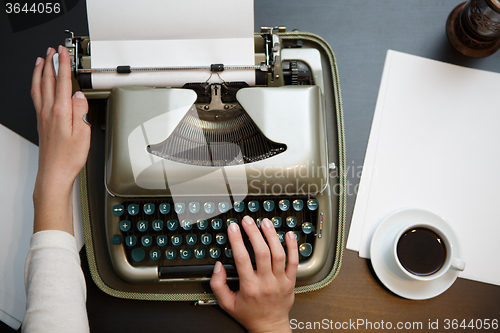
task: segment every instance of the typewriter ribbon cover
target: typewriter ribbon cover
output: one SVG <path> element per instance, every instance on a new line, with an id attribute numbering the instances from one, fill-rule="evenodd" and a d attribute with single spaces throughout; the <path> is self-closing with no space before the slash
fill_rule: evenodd
<path id="1" fill-rule="evenodd" d="M 261 133 L 259 139 L 273 143 L 283 150 L 275 153 L 264 151 L 260 160 L 249 163 L 238 144 L 220 142 L 222 149 L 230 151 L 227 163 L 221 165 L 220 161 L 211 166 L 183 163 L 152 154 L 149 149 L 171 137 L 187 115 L 193 112 L 196 95 L 193 91 L 185 89 L 123 88 L 114 88 L 109 101 L 108 137 L 109 151 L 106 172 L 106 187 L 114 196 L 129 197 L 140 195 L 165 196 L 180 197 L 198 195 L 226 196 L 231 192 L 234 201 L 241 201 L 248 195 L 312 195 L 323 192 L 328 182 L 326 134 L 324 112 L 304 112 L 304 110 L 321 110 L 322 100 L 319 87 L 313 86 L 293 87 L 293 86 L 271 88 L 256 88 L 241 89 L 237 95 L 242 106 Z M 210 146 L 202 140 L 209 140 L 210 132 L 196 145 L 200 150 L 209 150 Z M 247 131 L 233 133 L 234 137 L 248 135 Z M 187 146 L 185 155 L 189 157 L 193 146 Z M 176 154 L 183 154 L 183 147 L 177 147 Z M 259 149 L 253 145 L 254 150 Z"/>

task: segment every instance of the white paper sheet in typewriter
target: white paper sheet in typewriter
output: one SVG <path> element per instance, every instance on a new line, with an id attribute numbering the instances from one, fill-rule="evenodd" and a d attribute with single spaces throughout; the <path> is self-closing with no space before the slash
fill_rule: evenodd
<path id="1" fill-rule="evenodd" d="M 134 67 L 199 66 L 205 66 L 216 63 L 222 63 L 226 65 L 254 65 L 254 21 L 253 0 L 217 0 L 209 1 L 189 0 L 177 1 L 167 0 L 138 1 L 126 0 L 87 0 L 88 19 L 91 44 L 92 68 L 114 68 L 120 65 L 128 65 Z M 205 82 L 210 75 L 210 71 L 176 71 L 149 73 L 135 73 L 131 75 L 107 74 L 92 74 L 93 88 L 108 88 L 116 85 L 118 79 L 120 86 L 181 86 L 187 82 Z M 245 81 L 253 86 L 255 79 L 254 70 L 225 71 L 222 75 L 225 81 Z M 219 78 L 214 74 L 210 82 L 220 82 Z"/>
<path id="2" fill-rule="evenodd" d="M 498 170 L 500 157 L 498 153 L 500 113 L 498 101 L 498 87 L 500 83 L 500 74 L 457 66 L 389 50 L 387 56 L 373 122 L 351 226 L 347 248 L 358 251 L 361 257 L 370 258 L 369 245 L 374 231 L 384 217 L 398 209 L 412 207 L 417 207 L 435 212 L 452 225 L 462 245 L 466 267 L 459 277 L 500 285 L 500 268 L 498 264 L 500 221 L 497 209 L 500 198 L 500 174 Z"/>

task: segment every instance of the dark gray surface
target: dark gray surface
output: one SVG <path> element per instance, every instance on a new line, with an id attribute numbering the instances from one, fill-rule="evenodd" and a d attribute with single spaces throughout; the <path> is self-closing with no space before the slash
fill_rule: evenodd
<path id="1" fill-rule="evenodd" d="M 500 52 L 484 59 L 469 59 L 455 52 L 446 40 L 445 25 L 448 14 L 461 1 L 447 0 L 318 0 L 303 1 L 295 0 L 267 1 L 255 0 L 255 23 L 256 31 L 263 25 L 285 25 L 289 30 L 298 29 L 318 34 L 328 41 L 336 54 L 340 74 L 345 120 L 348 175 L 348 225 L 350 220 L 355 199 L 355 185 L 359 183 L 358 173 L 362 165 L 368 139 L 386 52 L 390 49 L 464 66 L 500 72 Z M 37 56 L 44 56 L 47 46 L 57 47 L 66 38 L 63 30 L 69 28 L 79 35 L 87 34 L 85 7 L 81 0 L 76 7 L 63 16 L 39 26 L 13 34 L 4 11 L 0 11 L 0 34 L 2 49 L 0 60 L 2 75 L 0 90 L 0 123 L 8 127 L 33 142 L 37 143 L 36 120 L 29 94 L 32 69 Z M 216 308 L 196 308 L 186 303 L 162 303 L 121 300 L 106 295 L 96 288 L 86 273 L 89 294 L 88 298 L 89 318 L 93 332 L 130 331 L 200 331 L 234 331 L 239 329 L 238 325 Z M 350 288 L 352 297 L 344 295 L 343 304 L 330 305 L 333 312 L 329 318 L 341 321 L 354 319 L 353 313 L 367 316 L 374 311 L 363 302 L 363 296 L 355 293 L 356 286 L 346 282 L 343 273 L 353 278 L 359 273 L 367 275 L 367 280 L 359 280 L 369 284 L 374 279 L 354 255 L 348 252 L 346 260 L 338 278 L 329 287 L 310 296 L 299 295 L 294 309 L 304 309 L 300 304 L 316 304 L 312 300 L 332 291 L 335 285 Z M 387 309 L 402 313 L 427 306 L 430 312 L 433 308 L 432 300 L 427 303 L 418 302 L 404 303 L 407 307 L 398 308 L 403 301 L 374 284 L 373 289 L 388 300 Z M 498 287 L 480 285 L 487 304 L 498 306 Z M 461 293 L 480 284 L 461 280 L 450 292 Z M 302 320 L 320 320 L 324 318 L 312 311 L 312 316 Z M 216 18 L 218 28 L 227 29 L 222 18 Z M 471 313 L 472 318 L 480 318 L 482 309 L 475 308 L 477 312 Z M 467 312 L 466 302 L 458 308 Z M 337 300 L 332 296 L 328 297 L 333 303 Z"/>
<path id="2" fill-rule="evenodd" d="M 454 50 L 447 40 L 445 26 L 448 15 L 462 1 L 426 0 L 407 0 L 403 1 L 381 0 L 351 0 L 347 1 L 314 0 L 310 1 L 255 1 L 255 28 L 265 25 L 284 25 L 290 30 L 296 29 L 315 33 L 325 38 L 334 50 L 338 63 L 344 108 L 348 175 L 348 224 L 353 210 L 355 186 L 360 182 L 357 176 L 363 163 L 386 54 L 389 49 L 463 66 L 500 72 L 500 52 L 484 59 L 474 59 L 463 56 Z"/>

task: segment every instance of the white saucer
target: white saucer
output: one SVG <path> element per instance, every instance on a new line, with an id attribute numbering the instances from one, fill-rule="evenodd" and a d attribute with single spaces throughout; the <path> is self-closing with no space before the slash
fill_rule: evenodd
<path id="1" fill-rule="evenodd" d="M 428 223 L 434 225 L 443 231 L 448 237 L 453 246 L 453 253 L 457 258 L 462 259 L 462 253 L 459 241 L 453 230 L 445 220 L 434 213 L 420 209 L 405 209 L 394 212 L 383 220 L 377 228 L 373 235 L 370 248 L 370 252 L 372 265 L 376 274 L 382 283 L 391 291 L 400 296 L 408 299 L 419 300 L 428 299 L 439 295 L 448 289 L 454 282 L 458 276 L 459 272 L 455 270 L 451 269 L 442 276 L 432 281 L 419 281 L 411 279 L 402 273 L 398 267 L 392 254 L 394 241 L 398 232 L 407 225 L 411 225 L 417 223 Z"/>

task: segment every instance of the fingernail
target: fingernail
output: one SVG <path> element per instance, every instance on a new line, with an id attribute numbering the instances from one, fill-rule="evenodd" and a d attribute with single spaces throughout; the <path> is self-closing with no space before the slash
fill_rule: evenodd
<path id="1" fill-rule="evenodd" d="M 262 221 L 262 222 L 265 227 L 268 228 L 272 228 L 272 224 L 270 220 L 266 218 Z"/>
<path id="2" fill-rule="evenodd" d="M 62 51 L 62 45 L 59 45 L 58 48 L 58 53 L 60 54 Z"/>
<path id="3" fill-rule="evenodd" d="M 85 98 L 84 94 L 80 91 L 76 91 L 78 92 L 75 92 L 74 97 L 77 98 L 81 99 L 85 99 Z"/>
<path id="4" fill-rule="evenodd" d="M 296 238 L 295 234 L 291 231 L 287 232 L 287 237 L 291 240 L 296 240 Z"/>
<path id="5" fill-rule="evenodd" d="M 48 55 L 50 52 L 52 48 L 50 47 L 48 47 L 46 54 Z"/>
<path id="6" fill-rule="evenodd" d="M 254 220 L 250 217 L 248 215 L 244 217 L 243 220 L 246 224 L 250 225 L 254 223 Z"/>
<path id="7" fill-rule="evenodd" d="M 220 273 L 222 265 L 220 261 L 217 261 L 214 268 L 214 274 L 216 274 Z"/>
<path id="8" fill-rule="evenodd" d="M 41 57 L 37 57 L 36 61 L 36 65 L 35 66 L 39 65 L 42 60 L 42 58 Z"/>
<path id="9" fill-rule="evenodd" d="M 238 227 L 237 223 L 231 223 L 228 228 L 230 231 L 234 233 L 238 231 L 239 227 Z"/>

